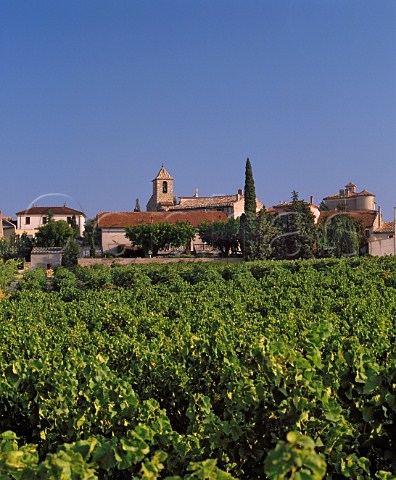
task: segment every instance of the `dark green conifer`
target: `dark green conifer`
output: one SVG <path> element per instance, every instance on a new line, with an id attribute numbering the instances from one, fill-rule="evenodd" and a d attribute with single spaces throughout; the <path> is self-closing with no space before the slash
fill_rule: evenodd
<path id="1" fill-rule="evenodd" d="M 245 214 L 248 216 L 256 217 L 256 197 L 255 188 L 252 170 L 251 164 L 249 158 L 247 158 L 245 170 L 245 177 L 244 200 L 244 206 Z"/>
<path id="2" fill-rule="evenodd" d="M 253 244 L 256 233 L 256 197 L 255 188 L 251 164 L 248 157 L 246 161 L 245 174 L 244 197 L 244 214 L 241 215 L 240 222 L 240 226 L 239 239 L 242 252 L 244 255 L 246 260 L 250 260 L 252 257 Z"/>

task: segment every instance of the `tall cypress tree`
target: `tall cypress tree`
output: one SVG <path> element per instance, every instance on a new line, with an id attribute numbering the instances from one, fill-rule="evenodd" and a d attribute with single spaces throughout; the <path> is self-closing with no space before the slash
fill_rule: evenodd
<path id="1" fill-rule="evenodd" d="M 254 218 L 256 217 L 256 197 L 255 188 L 252 170 L 251 163 L 248 157 L 246 161 L 245 174 L 244 201 L 244 206 L 245 214 Z"/>
<path id="2" fill-rule="evenodd" d="M 240 222 L 240 228 L 239 237 L 242 253 L 244 254 L 246 261 L 252 259 L 253 255 L 253 246 L 256 233 L 256 197 L 255 188 L 251 164 L 248 157 L 246 161 L 245 174 L 244 199 L 244 214 L 241 215 Z"/>

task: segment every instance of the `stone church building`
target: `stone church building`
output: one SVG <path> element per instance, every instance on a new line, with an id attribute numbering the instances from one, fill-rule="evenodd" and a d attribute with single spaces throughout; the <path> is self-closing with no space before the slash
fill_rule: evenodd
<path id="1" fill-rule="evenodd" d="M 177 197 L 174 193 L 174 178 L 168 173 L 166 169 L 162 166 L 156 177 L 152 180 L 153 184 L 153 193 L 146 207 L 148 212 L 165 211 L 211 211 L 211 210 L 223 212 L 230 218 L 238 218 L 244 211 L 244 197 L 243 190 L 239 190 L 235 195 L 221 195 L 206 197 L 199 196 L 197 190 L 194 196 L 186 197 Z M 264 205 L 256 198 L 256 211 L 259 212 Z"/>

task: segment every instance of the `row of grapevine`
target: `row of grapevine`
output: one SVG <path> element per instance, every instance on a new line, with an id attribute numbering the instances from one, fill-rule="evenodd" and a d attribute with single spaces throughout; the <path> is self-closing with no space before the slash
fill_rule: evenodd
<path id="1" fill-rule="evenodd" d="M 338 479 L 395 479 L 396 346 L 396 259 L 356 258 L 285 262 L 255 262 L 248 264 L 192 264 L 79 268 L 73 273 L 59 267 L 51 285 L 43 281 L 43 271 L 27 274 L 10 296 L 0 301 L 0 475 L 16 478 L 143 478 Z"/>
<path id="2" fill-rule="evenodd" d="M 17 265 L 15 261 L 13 260 L 9 260 L 3 263 L 0 263 L 0 289 L 2 290 L 10 284 L 13 280 L 17 272 Z"/>

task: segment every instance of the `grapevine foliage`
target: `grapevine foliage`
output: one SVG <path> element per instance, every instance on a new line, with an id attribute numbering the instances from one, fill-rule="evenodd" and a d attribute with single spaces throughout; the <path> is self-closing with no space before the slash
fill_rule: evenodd
<path id="1" fill-rule="evenodd" d="M 41 269 L 25 274 L 15 289 L 0 299 L 0 478 L 23 479 L 233 479 L 372 479 L 395 480 L 396 346 L 396 259 L 385 257 L 226 264 L 192 264 L 79 268 L 73 273 L 59 266 L 50 282 Z M 8 284 L 15 270 L 2 264 L 0 276 Z"/>

